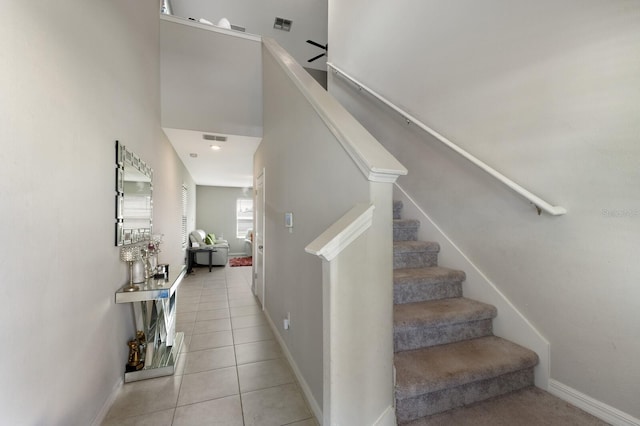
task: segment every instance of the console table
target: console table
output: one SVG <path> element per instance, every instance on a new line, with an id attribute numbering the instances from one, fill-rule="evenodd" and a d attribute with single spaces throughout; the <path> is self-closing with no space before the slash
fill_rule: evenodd
<path id="1" fill-rule="evenodd" d="M 115 293 L 115 303 L 131 303 L 134 311 L 136 330 L 144 331 L 146 339 L 146 351 L 141 355 L 144 362 L 144 368 L 137 371 L 125 372 L 124 382 L 129 382 L 174 374 L 184 337 L 184 333 L 175 331 L 176 321 L 176 302 L 177 290 L 186 273 L 186 269 L 184 265 L 170 267 L 168 279 L 158 279 L 152 278 L 145 282 L 137 284 L 139 291 L 124 291 L 124 286 Z"/>
<path id="2" fill-rule="evenodd" d="M 207 248 L 191 247 L 187 249 L 188 253 L 187 262 L 187 274 L 190 274 L 192 272 L 193 264 L 195 264 L 195 257 L 196 253 L 201 252 L 208 253 L 208 259 L 209 273 L 212 269 L 212 265 L 213 253 L 218 251 L 217 249 L 209 247 Z"/>

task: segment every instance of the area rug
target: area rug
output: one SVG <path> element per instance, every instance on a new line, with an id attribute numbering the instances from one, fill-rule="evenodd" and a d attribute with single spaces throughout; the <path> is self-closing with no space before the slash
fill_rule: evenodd
<path id="1" fill-rule="evenodd" d="M 229 264 L 231 267 L 244 266 L 252 266 L 252 257 L 237 257 L 229 259 Z"/>

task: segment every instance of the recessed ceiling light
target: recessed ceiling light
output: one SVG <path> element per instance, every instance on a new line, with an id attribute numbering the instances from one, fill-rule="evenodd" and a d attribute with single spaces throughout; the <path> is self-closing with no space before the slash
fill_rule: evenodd
<path id="1" fill-rule="evenodd" d="M 211 145 L 210 148 L 215 151 L 220 150 L 221 148 L 220 146 L 216 145 Z"/>
<path id="2" fill-rule="evenodd" d="M 196 158 L 198 157 L 198 154 L 196 153 L 190 153 L 189 155 L 191 156 L 189 157 Z"/>

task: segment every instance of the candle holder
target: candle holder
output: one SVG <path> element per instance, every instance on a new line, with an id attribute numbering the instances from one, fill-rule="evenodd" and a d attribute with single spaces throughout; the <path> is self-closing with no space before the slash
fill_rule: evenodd
<path id="1" fill-rule="evenodd" d="M 140 259 L 140 248 L 137 246 L 126 246 L 121 248 L 120 253 L 120 258 L 121 260 L 129 263 L 129 282 L 128 286 L 124 287 L 123 290 L 129 292 L 136 291 L 140 290 L 138 286 L 133 284 L 133 263 Z"/>

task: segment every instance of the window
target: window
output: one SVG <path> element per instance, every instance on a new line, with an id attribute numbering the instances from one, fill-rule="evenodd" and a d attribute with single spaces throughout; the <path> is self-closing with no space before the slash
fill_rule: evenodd
<path id="1" fill-rule="evenodd" d="M 187 204 L 188 206 L 187 198 L 188 192 L 187 194 L 187 189 L 186 185 L 182 185 L 182 220 L 181 225 L 182 243 L 182 247 L 185 248 L 188 246 L 187 235 Z"/>
<path id="2" fill-rule="evenodd" d="M 253 228 L 253 199 L 237 199 L 237 238 L 245 238 L 248 230 Z"/>

